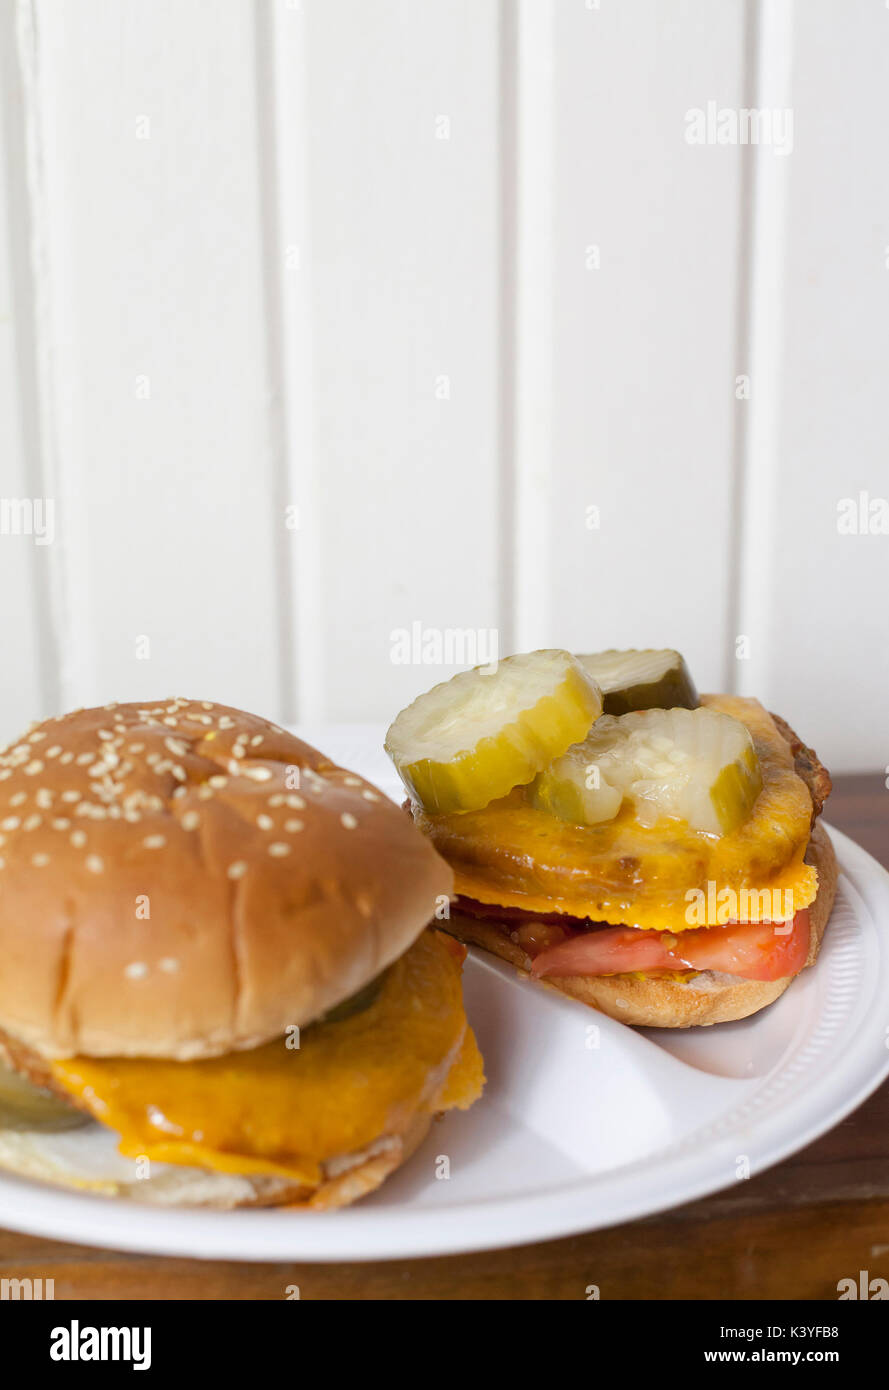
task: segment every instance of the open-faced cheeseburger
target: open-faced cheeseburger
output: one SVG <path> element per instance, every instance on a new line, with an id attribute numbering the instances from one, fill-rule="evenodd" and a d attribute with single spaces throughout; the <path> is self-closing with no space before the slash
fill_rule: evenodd
<path id="1" fill-rule="evenodd" d="M 481 1093 L 483 1067 L 461 1002 L 462 947 L 425 927 L 452 887 L 452 873 L 423 836 L 374 788 L 268 721 L 212 702 L 179 700 L 84 710 L 40 724 L 0 755 L 0 1043 L 9 1070 L 0 1081 L 0 1164 L 24 1174 L 160 1202 L 339 1206 L 373 1189 L 415 1149 L 438 1111 L 471 1105 Z"/>
<path id="2" fill-rule="evenodd" d="M 563 651 L 539 651 L 461 674 L 421 696 L 395 719 L 385 745 L 409 791 L 412 817 L 454 869 L 458 900 L 446 927 L 461 940 L 482 946 L 563 992 L 632 1024 L 677 1027 L 743 1018 L 772 1002 L 817 954 L 836 891 L 837 865 L 829 838 L 815 820 L 831 787 L 827 772 L 787 725 L 755 700 L 725 695 L 699 696 L 677 651 L 611 651 L 577 658 Z"/>

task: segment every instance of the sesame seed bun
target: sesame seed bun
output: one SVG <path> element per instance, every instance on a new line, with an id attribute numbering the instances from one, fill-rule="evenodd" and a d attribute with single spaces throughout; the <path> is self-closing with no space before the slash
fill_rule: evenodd
<path id="1" fill-rule="evenodd" d="M 417 829 L 377 789 L 267 720 L 210 701 L 174 700 L 82 710 L 37 725 L 0 755 L 0 1030 L 46 1058 L 80 1055 L 200 1058 L 254 1046 L 311 1021 L 359 990 L 410 946 L 452 886 L 452 873 Z"/>
<path id="2" fill-rule="evenodd" d="M 625 1023 L 636 1026 L 672 1028 L 706 1025 L 743 1019 L 774 1002 L 788 987 L 796 976 L 786 976 L 773 981 L 758 981 L 707 970 L 684 982 L 655 976 L 625 975 L 548 977 L 540 983 Z M 838 869 L 834 848 L 820 823 L 813 830 L 805 859 L 818 870 L 819 884 L 817 895 L 809 910 L 810 942 L 806 967 L 816 960 L 836 894 Z M 477 945 L 514 965 L 524 975 L 530 974 L 530 957 L 495 920 L 452 911 L 451 918 L 440 925 L 466 944 Z"/>

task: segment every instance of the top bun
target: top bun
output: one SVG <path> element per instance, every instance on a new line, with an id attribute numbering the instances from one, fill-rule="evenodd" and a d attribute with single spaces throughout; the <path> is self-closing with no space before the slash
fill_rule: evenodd
<path id="1" fill-rule="evenodd" d="M 46 720 L 0 754 L 0 1028 L 48 1058 L 77 1054 L 195 1058 L 251 1047 L 314 1019 L 360 989 L 409 947 L 453 885 L 451 871 L 405 815 L 365 780 L 340 768 L 307 744 L 262 718 L 212 702 L 177 699 L 154 703 L 114 704 Z"/>

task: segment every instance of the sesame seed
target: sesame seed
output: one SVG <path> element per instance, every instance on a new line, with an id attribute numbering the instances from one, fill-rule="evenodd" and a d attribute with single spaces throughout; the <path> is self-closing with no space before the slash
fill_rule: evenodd
<path id="1" fill-rule="evenodd" d="M 209 787 L 202 786 L 198 788 L 197 795 L 198 799 L 203 800 L 207 800 L 212 799 L 213 793 Z"/>
<path id="2" fill-rule="evenodd" d="M 42 822 L 42 817 L 38 814 L 31 814 L 23 823 L 23 829 L 26 831 L 30 831 L 39 827 Z"/>
<path id="3" fill-rule="evenodd" d="M 128 750 L 130 753 L 135 755 L 143 752 L 145 747 L 144 743 L 134 743 L 129 746 Z"/>
<path id="4" fill-rule="evenodd" d="M 352 787 L 362 786 L 361 779 L 351 775 L 348 775 L 343 779 L 344 785 Z"/>
<path id="5" fill-rule="evenodd" d="M 284 827 L 287 832 L 292 833 L 296 833 L 300 831 L 304 828 L 304 822 L 296 818 L 292 818 L 285 821 Z"/>
<path id="6" fill-rule="evenodd" d="M 180 785 L 175 788 L 172 793 L 173 799 L 180 799 L 188 794 L 188 787 Z"/>
<path id="7" fill-rule="evenodd" d="M 346 812 L 341 814 L 340 821 L 344 828 L 349 829 L 355 829 L 358 825 L 358 821 L 355 816 L 350 813 Z"/>
<path id="8" fill-rule="evenodd" d="M 127 965 L 124 970 L 125 977 L 132 979 L 141 979 L 148 975 L 148 966 L 143 962 L 134 961 Z"/>
<path id="9" fill-rule="evenodd" d="M 62 754 L 59 761 L 63 765 L 69 765 L 74 759 L 74 754 L 70 751 Z"/>
<path id="10" fill-rule="evenodd" d="M 93 873 L 98 874 L 103 872 L 104 868 L 104 861 L 97 855 L 88 855 L 85 862 L 87 870 Z"/>
<path id="11" fill-rule="evenodd" d="M 15 794 L 11 797 L 9 802 L 10 806 L 21 806 L 27 799 L 27 794 L 24 792 L 20 792 Z"/>
<path id="12" fill-rule="evenodd" d="M 187 745 L 180 740 L 168 736 L 164 741 L 165 747 L 177 757 L 183 757 L 187 755 L 188 750 Z"/>
<path id="13" fill-rule="evenodd" d="M 220 717 L 218 722 L 218 726 L 221 730 L 235 727 L 234 721 L 227 714 Z"/>
<path id="14" fill-rule="evenodd" d="M 208 778 L 208 785 L 213 788 L 224 788 L 227 784 L 228 778 L 220 774 L 216 774 Z"/>
<path id="15" fill-rule="evenodd" d="M 257 817 L 257 824 L 261 830 L 270 831 L 274 826 L 274 822 L 273 818 L 264 814 L 262 814 Z"/>
<path id="16" fill-rule="evenodd" d="M 275 857 L 283 857 L 290 854 L 292 848 L 288 844 L 281 842 L 274 842 L 268 846 L 268 853 Z"/>
<path id="17" fill-rule="evenodd" d="M 45 757 L 49 759 L 57 757 L 62 751 L 61 745 L 54 745 L 46 751 Z"/>
<path id="18" fill-rule="evenodd" d="M 61 831 L 65 831 L 69 829 L 71 824 L 70 820 L 66 818 L 57 818 L 52 823 L 54 829 Z"/>
<path id="19" fill-rule="evenodd" d="M 37 775 L 44 770 L 44 762 L 38 758 L 29 762 L 24 769 L 25 775 L 29 776 L 33 776 Z"/>
<path id="20" fill-rule="evenodd" d="M 267 781 L 271 779 L 272 775 L 271 771 L 265 767 L 257 767 L 253 768 L 248 768 L 244 769 L 244 775 L 256 781 Z"/>
<path id="21" fill-rule="evenodd" d="M 21 823 L 19 818 L 13 816 L 5 818 L 0 824 L 3 830 L 13 831 L 19 828 Z"/>
<path id="22" fill-rule="evenodd" d="M 150 849 L 162 848 L 166 844 L 166 840 L 165 836 L 158 834 L 148 836 L 143 839 L 143 844 L 145 848 Z"/>
<path id="23" fill-rule="evenodd" d="M 379 802 L 380 796 L 375 792 L 368 790 L 364 790 L 361 794 L 364 799 L 370 802 Z"/>
<path id="24" fill-rule="evenodd" d="M 66 802 L 80 802 L 82 799 L 82 794 L 78 791 L 70 789 L 63 792 L 61 799 Z"/>
<path id="25" fill-rule="evenodd" d="M 1 870 L 6 867 L 5 866 L 6 861 L 1 856 L 0 858 L 0 870 Z"/>
<path id="26" fill-rule="evenodd" d="M 184 829 L 189 831 L 198 828 L 200 821 L 200 816 L 198 812 L 192 810 L 183 815 L 181 823 Z"/>
<path id="27" fill-rule="evenodd" d="M 287 806 L 293 809 L 304 810 L 307 804 L 303 798 L 295 794 L 290 794 L 285 798 Z"/>
<path id="28" fill-rule="evenodd" d="M 74 848 L 83 848 L 87 842 L 87 836 L 85 832 L 79 829 L 72 832 L 70 836 L 70 842 Z"/>
<path id="29" fill-rule="evenodd" d="M 112 741 L 114 737 L 114 734 L 108 730 L 100 729 L 98 732 L 98 738 L 103 741 Z"/>
<path id="30" fill-rule="evenodd" d="M 247 871 L 247 865 L 245 861 L 236 861 L 229 865 L 227 871 L 227 876 L 233 880 L 240 879 Z"/>
<path id="31" fill-rule="evenodd" d="M 32 856 L 31 862 L 34 867 L 37 868 L 46 866 L 50 861 L 49 855 L 45 853 L 37 853 Z"/>
<path id="32" fill-rule="evenodd" d="M 174 718 L 169 716 L 164 718 L 163 724 L 169 727 L 178 727 L 178 721 Z"/>
<path id="33" fill-rule="evenodd" d="M 179 968 L 179 962 L 176 958 L 168 957 L 160 959 L 159 968 L 166 973 L 175 973 Z"/>
<path id="34" fill-rule="evenodd" d="M 51 809 L 53 794 L 48 788 L 42 788 L 37 791 L 35 799 L 38 806 L 42 809 Z"/>
<path id="35" fill-rule="evenodd" d="M 278 793 L 271 796 L 270 795 L 268 804 L 272 807 L 279 807 L 285 804 L 286 799 L 283 795 Z"/>
<path id="36" fill-rule="evenodd" d="M 172 776 L 181 783 L 187 781 L 187 775 L 184 769 L 180 765 L 176 765 L 171 768 Z"/>
<path id="37" fill-rule="evenodd" d="M 201 707 L 205 710 L 211 710 L 215 707 L 213 703 L 204 701 L 201 703 Z"/>
<path id="38" fill-rule="evenodd" d="M 257 734 L 250 739 L 250 744 L 255 747 L 261 745 L 263 741 L 263 735 Z M 246 738 L 246 734 L 244 737 Z"/>

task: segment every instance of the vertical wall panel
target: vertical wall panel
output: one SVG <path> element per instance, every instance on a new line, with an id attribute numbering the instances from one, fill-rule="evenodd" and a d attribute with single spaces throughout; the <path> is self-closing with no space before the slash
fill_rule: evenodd
<path id="1" fill-rule="evenodd" d="M 877 769 L 889 762 L 889 536 L 874 528 L 889 507 L 887 372 L 889 361 L 889 165 L 885 146 L 889 120 L 889 15 L 884 7 L 857 0 L 838 9 L 822 0 L 781 7 L 783 22 L 763 32 L 761 101 L 769 106 L 793 102 L 795 147 L 780 171 L 760 180 L 762 213 L 754 255 L 754 316 L 762 317 L 761 346 L 753 361 L 753 402 L 766 398 L 766 417 L 754 440 L 748 467 L 758 493 L 747 526 L 745 565 L 750 600 L 744 620 L 752 640 L 746 680 L 792 721 L 834 770 Z M 873 507 L 863 532 L 857 519 L 862 492 Z M 848 511 L 855 520 L 855 533 L 842 533 L 838 524 Z"/>
<path id="2" fill-rule="evenodd" d="M 34 306 L 28 239 L 26 151 L 24 107 L 18 67 L 14 8 L 0 7 L 0 502 L 48 500 L 40 465 L 34 326 Z M 0 746 L 13 739 L 30 720 L 50 712 L 51 686 L 47 668 L 51 665 L 49 602 L 49 569 L 53 561 L 52 545 L 37 544 L 35 535 L 14 534 L 11 514 L 7 514 L 7 532 L 0 531 L 0 611 L 2 615 L 2 654 L 0 658 Z"/>
<path id="3" fill-rule="evenodd" d="M 65 573 L 63 681 L 68 704 L 158 693 L 202 693 L 276 713 L 279 693 L 274 558 L 282 518 L 274 515 L 262 234 L 255 12 L 249 0 L 171 2 L 22 0 L 35 17 L 36 83 L 29 95 L 39 121 L 43 159 L 48 325 L 52 343 L 52 392 L 61 485 L 59 542 Z M 139 638 L 150 640 L 150 659 L 140 659 Z"/>
<path id="4" fill-rule="evenodd" d="M 320 542 L 319 613 L 325 651 L 323 697 L 327 718 L 386 718 L 422 688 L 449 675 L 456 666 L 392 665 L 391 632 L 419 623 L 424 629 L 490 628 L 499 623 L 498 340 L 499 325 L 498 6 L 494 0 L 455 0 L 447 5 L 331 0 L 307 7 L 312 295 Z"/>
<path id="5" fill-rule="evenodd" d="M 540 408 L 550 418 L 549 458 L 539 442 L 537 523 L 542 545 L 523 544 L 518 562 L 525 567 L 521 588 L 547 592 L 531 623 L 524 622 L 525 645 L 546 641 L 584 651 L 610 645 L 675 645 L 686 651 L 703 687 L 724 686 L 731 573 L 731 510 L 737 362 L 742 160 L 738 147 L 689 146 L 684 113 L 713 99 L 735 107 L 744 100 L 745 32 L 743 4 L 647 0 L 629 5 L 554 4 L 552 41 L 551 184 L 540 189 L 539 215 L 548 219 L 550 259 L 536 270 L 551 281 L 552 368 Z M 526 402 L 540 392 L 544 374 L 534 366 L 518 383 Z"/>

